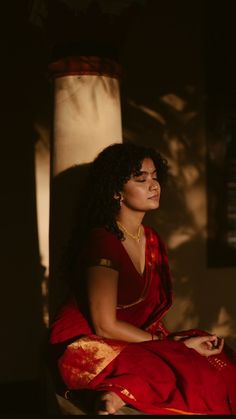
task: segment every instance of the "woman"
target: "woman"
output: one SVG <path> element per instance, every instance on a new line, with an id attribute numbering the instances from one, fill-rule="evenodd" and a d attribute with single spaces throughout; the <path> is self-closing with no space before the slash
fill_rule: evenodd
<path id="1" fill-rule="evenodd" d="M 103 150 L 92 164 L 84 198 L 86 205 L 81 225 L 84 229 L 80 231 L 77 237 L 78 244 L 76 269 L 71 281 L 72 297 L 63 306 L 51 327 L 50 336 L 51 347 L 57 355 L 56 364 L 59 375 L 68 390 L 90 389 L 97 392 L 96 414 L 113 414 L 126 404 L 148 414 L 236 414 L 236 362 L 235 353 L 224 345 L 224 341 L 216 336 L 197 330 L 191 330 L 172 335 L 164 326 L 161 319 L 172 304 L 170 274 L 165 246 L 157 233 L 151 228 L 141 223 L 145 213 L 158 208 L 162 186 L 167 174 L 167 162 L 154 149 L 128 143 L 112 145 Z"/>

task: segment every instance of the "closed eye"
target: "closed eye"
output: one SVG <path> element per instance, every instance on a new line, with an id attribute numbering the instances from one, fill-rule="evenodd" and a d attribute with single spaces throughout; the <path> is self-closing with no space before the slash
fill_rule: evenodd
<path id="1" fill-rule="evenodd" d="M 147 181 L 146 177 L 145 179 L 140 179 L 136 178 L 135 181 L 137 182 L 141 182 L 139 183 Z M 158 179 L 155 177 L 151 179 L 155 181 L 158 182 Z"/>

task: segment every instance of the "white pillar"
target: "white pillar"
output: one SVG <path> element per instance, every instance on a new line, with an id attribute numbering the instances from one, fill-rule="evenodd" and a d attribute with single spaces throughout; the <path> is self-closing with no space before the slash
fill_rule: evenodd
<path id="1" fill-rule="evenodd" d="M 122 129 L 120 99 L 119 80 L 120 69 L 118 64 L 111 60 L 93 56 L 83 57 L 67 57 L 51 64 L 50 68 L 54 78 L 54 110 L 51 164 L 50 233 L 50 258 L 49 267 L 50 317 L 52 317 L 66 294 L 65 284 L 60 282 L 59 274 L 62 252 L 77 221 L 76 216 L 76 197 L 79 193 L 80 181 L 83 174 L 81 170 L 96 157 L 101 150 L 112 143 L 122 142 Z"/>
<path id="2" fill-rule="evenodd" d="M 110 60 L 106 60 L 93 56 L 91 57 L 76 57 L 66 58 L 51 65 L 51 69 L 55 74 L 55 93 L 54 122 L 53 135 L 54 139 L 52 164 L 54 169 L 52 171 L 54 176 L 75 164 L 87 163 L 92 161 L 98 153 L 105 147 L 114 142 L 122 142 L 122 132 L 119 83 L 119 66 Z"/>

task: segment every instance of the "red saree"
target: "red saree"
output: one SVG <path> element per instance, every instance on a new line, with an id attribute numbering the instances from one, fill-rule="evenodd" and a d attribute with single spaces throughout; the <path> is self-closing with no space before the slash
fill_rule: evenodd
<path id="1" fill-rule="evenodd" d="M 64 343 L 64 348 L 57 360 L 57 366 L 60 376 L 69 390 L 88 389 L 100 391 L 114 391 L 128 404 L 145 413 L 156 414 L 236 414 L 236 354 L 227 346 L 219 356 L 203 357 L 194 350 L 188 348 L 181 342 L 177 342 L 171 339 L 161 320 L 171 305 L 172 300 L 170 271 L 165 247 L 156 232 L 145 225 L 146 243 L 146 261 L 143 276 L 138 273 L 121 242 L 115 236 L 104 229 L 94 230 L 80 259 L 80 284 L 79 289 L 83 290 L 83 274 L 88 266 L 103 265 L 119 271 L 117 318 L 132 324 L 159 336 L 159 340 L 136 343 L 129 343 L 102 338 L 95 335 L 90 322 L 85 296 L 76 300 L 73 298 L 63 306 L 50 330 L 50 342 L 52 347 Z M 191 330 L 183 334 L 194 335 L 206 333 L 196 330 Z"/>

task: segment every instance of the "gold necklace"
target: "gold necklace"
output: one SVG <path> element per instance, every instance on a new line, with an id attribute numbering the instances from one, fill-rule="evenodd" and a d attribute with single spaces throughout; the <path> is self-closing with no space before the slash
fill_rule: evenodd
<path id="1" fill-rule="evenodd" d="M 141 231 L 141 224 L 138 229 L 138 233 L 135 235 L 134 235 L 128 231 L 125 227 L 126 226 L 123 226 L 117 219 L 117 223 L 120 228 L 121 226 L 121 230 L 122 228 L 123 230 L 128 236 L 132 238 L 138 242 L 140 241 Z"/>

